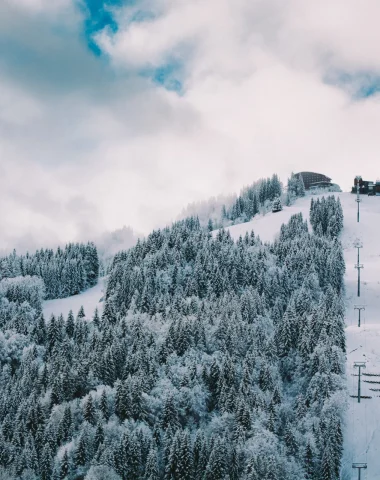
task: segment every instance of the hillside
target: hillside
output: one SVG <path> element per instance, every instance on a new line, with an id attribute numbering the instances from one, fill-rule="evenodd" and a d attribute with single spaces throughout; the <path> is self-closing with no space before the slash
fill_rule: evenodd
<path id="1" fill-rule="evenodd" d="M 355 373 L 353 365 L 354 361 L 367 361 L 367 372 L 380 373 L 380 320 L 376 316 L 380 309 L 380 246 L 376 239 L 380 214 L 380 200 L 375 197 L 362 197 L 361 210 L 361 221 L 358 225 L 356 218 L 357 205 L 354 196 L 348 193 L 337 194 L 341 200 L 344 213 L 344 230 L 341 238 L 344 250 L 346 265 L 345 283 L 346 287 L 346 329 L 347 351 L 347 386 L 349 394 L 357 394 L 357 377 L 351 376 Z M 356 399 L 349 398 L 349 409 L 346 416 L 345 449 L 342 465 L 343 478 L 349 478 L 352 473 L 351 465 L 353 461 L 368 462 L 367 478 L 380 479 L 380 413 L 378 407 L 374 408 L 373 402 L 379 402 L 379 394 L 368 389 L 380 387 L 362 381 L 362 395 L 373 396 L 370 400 L 363 400 L 359 406 Z M 292 215 L 300 212 L 308 221 L 310 206 L 310 196 L 298 199 L 290 208 L 285 206 L 282 212 L 259 215 L 249 222 L 232 226 L 227 228 L 234 240 L 252 230 L 264 241 L 272 242 L 278 234 L 283 223 L 287 223 Z M 66 316 L 71 308 L 75 315 L 82 304 L 87 315 L 91 316 L 96 307 L 101 311 L 104 304 L 99 301 L 103 294 L 103 281 L 86 292 L 76 296 L 58 300 L 46 301 L 44 305 L 44 313 L 47 319 L 53 313 L 57 316 L 60 312 Z M 354 267 L 356 260 L 356 249 L 352 246 L 358 238 L 362 240 L 361 261 L 364 265 L 362 273 L 362 288 L 360 302 L 357 297 L 357 271 Z M 366 310 L 362 314 L 362 329 L 357 328 L 357 313 L 353 306 L 358 303 L 366 305 Z"/>
<path id="2" fill-rule="evenodd" d="M 359 409 L 351 398 L 348 414 L 345 407 L 352 380 L 344 377 L 346 351 L 350 361 L 368 355 L 376 369 L 375 345 L 370 345 L 377 328 L 357 330 L 347 313 L 347 350 L 344 332 L 344 297 L 348 308 L 355 299 L 355 269 L 348 267 L 346 276 L 341 244 L 325 233 L 342 228 L 342 206 L 332 198 L 313 209 L 314 234 L 301 217 L 309 218 L 310 196 L 278 213 L 258 216 L 251 222 L 208 234 L 194 216 L 150 235 L 127 252 L 116 254 L 106 286 L 102 282 L 78 296 L 44 302 L 42 309 L 47 323 L 40 316 L 36 325 L 31 310 L 25 311 L 23 299 L 35 302 L 35 312 L 41 311 L 36 294 L 41 286 L 25 277 L 3 283 L 4 309 L 0 318 L 4 332 L 16 330 L 16 336 L 5 335 L 2 341 L 9 354 L 2 359 L 5 366 L 0 378 L 10 392 L 0 402 L 3 422 L 0 440 L 1 462 L 12 476 L 38 474 L 37 478 L 98 479 L 102 478 L 190 480 L 249 479 L 298 480 L 302 478 L 321 480 L 351 477 L 351 460 L 362 461 L 376 456 L 376 421 L 369 427 L 364 399 Z M 341 236 L 346 263 L 355 252 L 351 246 L 357 235 L 354 196 L 341 194 L 346 226 Z M 363 287 L 370 298 L 374 293 L 376 269 Z M 375 198 L 363 203 L 363 215 L 371 216 Z M 360 229 L 365 238 L 375 238 L 372 221 L 367 229 Z M 375 246 L 362 261 L 377 255 Z M 103 314 L 91 321 L 95 307 Z M 21 303 L 13 305 L 19 287 Z M 343 430 L 345 434 L 344 462 L 340 462 L 343 449 Z M 359 451 L 358 437 L 368 452 Z M 81 305 L 83 311 L 74 319 Z"/>
<path id="3" fill-rule="evenodd" d="M 344 229 L 341 237 L 346 265 L 345 283 L 346 287 L 346 330 L 347 352 L 347 386 L 349 395 L 357 395 L 357 377 L 351 376 L 358 373 L 353 367 L 354 361 L 367 361 L 367 367 L 364 373 L 380 373 L 380 244 L 378 239 L 380 212 L 380 198 L 362 196 L 360 224 L 357 220 L 357 206 L 354 195 L 347 193 L 339 193 L 344 213 Z M 371 391 L 370 388 L 380 388 L 380 385 L 362 382 L 362 395 L 373 397 L 358 404 L 357 399 L 349 398 L 349 407 L 346 418 L 345 443 L 342 471 L 343 478 L 352 478 L 351 462 L 368 462 L 368 468 L 363 478 L 380 479 L 380 392 Z M 236 239 L 247 231 L 253 230 L 264 241 L 272 241 L 278 233 L 282 223 L 287 222 L 292 214 L 301 212 L 305 219 L 309 219 L 310 197 L 299 199 L 292 207 L 284 207 L 284 211 L 274 214 L 270 213 L 264 216 L 259 216 L 250 222 L 229 227 L 232 238 Z M 365 265 L 361 273 L 361 298 L 357 298 L 357 271 L 354 266 L 357 260 L 357 251 L 353 246 L 358 238 L 363 244 L 360 254 L 360 262 Z M 358 312 L 353 309 L 356 304 L 366 304 L 366 309 L 362 314 L 362 328 L 357 328 Z M 380 376 L 370 380 L 380 380 Z"/>
<path id="4" fill-rule="evenodd" d="M 226 228 L 230 233 L 233 240 L 238 240 L 240 235 L 244 236 L 246 232 L 254 231 L 256 235 L 260 237 L 263 242 L 269 241 L 273 241 L 278 234 L 283 223 L 287 223 L 294 214 L 299 213 L 303 214 L 304 219 L 308 220 L 310 207 L 310 197 L 305 197 L 297 200 L 295 204 L 289 207 L 284 206 L 282 211 L 274 214 L 270 213 L 263 215 L 257 215 L 252 221 L 232 226 Z M 101 278 L 96 286 L 89 289 L 83 293 L 62 299 L 50 300 L 45 301 L 43 311 L 46 319 L 50 318 L 51 314 L 58 315 L 62 313 L 65 317 L 71 309 L 75 315 L 82 305 L 87 316 L 91 317 L 95 309 L 98 308 L 100 315 L 105 304 L 101 300 L 104 294 L 106 278 Z M 214 230 L 213 236 L 216 236 L 218 230 Z M 315 197 L 319 199 L 322 195 Z M 350 200 L 353 197 L 349 196 Z"/>
<path id="5" fill-rule="evenodd" d="M 106 385 L 108 402 L 115 405 L 113 420 L 124 421 L 132 416 L 137 424 L 121 423 L 112 434 L 124 442 L 122 435 L 144 432 L 147 441 L 151 434 L 158 435 L 151 455 L 157 456 L 160 476 L 169 468 L 175 468 L 169 478 L 176 480 L 202 478 L 201 471 L 185 474 L 185 464 L 174 467 L 171 458 L 185 448 L 190 459 L 200 444 L 204 457 L 198 468 L 207 468 L 207 479 L 219 479 L 223 471 L 233 478 L 299 478 L 303 470 L 309 475 L 322 470 L 335 479 L 340 466 L 342 374 L 344 362 L 341 350 L 344 346 L 341 300 L 342 270 L 338 246 L 331 239 L 317 235 L 308 235 L 300 211 L 307 217 L 310 199 L 304 199 L 277 214 L 258 215 L 253 222 L 230 227 L 227 233 L 215 232 L 211 237 L 191 218 L 151 235 L 131 250 L 116 256 L 108 282 L 102 324 L 81 340 L 94 345 L 89 353 L 90 384 L 82 377 L 95 399 Z M 44 308 L 45 315 L 77 311 L 82 303 L 88 317 L 99 303 L 100 287 L 69 299 L 46 302 Z M 134 387 L 140 408 L 136 414 L 121 406 L 119 396 Z M 78 469 L 77 448 L 87 426 L 78 421 L 71 460 Z M 283 222 L 288 224 L 274 244 L 263 245 L 255 235 L 238 237 L 244 230 L 253 228 L 264 241 L 273 241 Z M 129 465 L 122 469 L 116 458 L 110 466 L 123 478 L 128 478 Z M 95 457 L 103 464 L 105 455 L 114 455 L 115 447 L 108 446 L 104 453 L 98 452 Z M 327 354 L 333 359 L 327 372 L 322 359 Z M 261 451 L 271 452 L 265 462 L 257 455 Z M 104 418 L 97 417 L 105 431 L 110 428 Z M 83 361 L 78 350 L 75 363 Z M 140 459 L 138 468 L 140 473 L 145 461 Z M 222 452 L 233 464 L 221 459 Z M 303 365 L 295 376 L 296 364 Z M 181 441 L 187 441 L 187 447 L 178 446 Z M 330 274 L 323 274 L 326 263 Z M 325 438 L 322 429 L 331 433 Z M 146 356 L 150 358 L 147 371 Z M 307 263 L 312 271 L 304 268 Z M 295 408 L 299 416 L 292 413 Z"/>

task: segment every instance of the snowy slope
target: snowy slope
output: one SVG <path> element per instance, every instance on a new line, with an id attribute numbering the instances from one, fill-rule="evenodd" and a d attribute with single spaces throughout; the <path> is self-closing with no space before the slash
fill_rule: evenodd
<path id="1" fill-rule="evenodd" d="M 380 246 L 378 238 L 380 214 L 380 198 L 363 196 L 361 206 L 361 218 L 358 224 L 356 218 L 356 205 L 352 196 L 342 196 L 345 220 L 345 226 L 342 240 L 345 244 L 347 304 L 346 316 L 347 362 L 347 377 L 349 393 L 357 395 L 357 385 L 358 377 L 351 376 L 355 373 L 353 365 L 354 361 L 366 361 L 366 367 L 363 373 L 380 373 Z M 357 478 L 357 471 L 353 474 L 351 462 L 368 462 L 368 469 L 362 472 L 361 479 L 380 480 L 380 392 L 372 392 L 369 388 L 380 388 L 380 384 L 371 384 L 362 382 L 362 395 L 372 396 L 372 399 L 362 400 L 359 405 L 356 399 L 350 398 L 345 438 L 345 453 L 344 458 L 345 474 L 342 478 Z M 357 270 L 353 267 L 357 260 L 357 250 L 352 246 L 356 238 L 361 240 L 363 244 L 360 254 L 360 261 L 365 266 L 360 275 L 362 279 L 361 297 L 357 298 Z M 354 310 L 354 304 L 365 304 L 367 309 L 363 312 L 362 327 L 358 328 L 357 324 L 358 312 Z M 380 377 L 361 377 L 365 380 L 380 381 Z"/>
<path id="2" fill-rule="evenodd" d="M 274 213 L 270 212 L 265 215 L 257 215 L 252 221 L 225 228 L 229 230 L 231 235 L 234 240 L 238 239 L 240 235 L 244 236 L 246 232 L 254 231 L 256 236 L 260 236 L 261 240 L 265 242 L 268 241 L 273 241 L 275 237 L 279 232 L 282 224 L 287 223 L 292 215 L 298 213 L 302 212 L 304 218 L 308 220 L 309 218 L 310 201 L 311 197 L 308 196 L 301 199 L 298 199 L 295 204 L 289 207 L 284 206 L 281 212 Z M 212 233 L 216 236 L 217 230 Z M 319 198 L 316 196 L 312 198 Z"/>
<path id="3" fill-rule="evenodd" d="M 105 278 L 101 278 L 96 286 L 93 287 L 80 294 L 62 299 L 48 300 L 44 302 L 43 313 L 46 320 L 50 318 L 53 313 L 56 316 L 62 313 L 65 319 L 66 318 L 71 308 L 75 317 L 82 304 L 87 318 L 91 319 L 97 306 L 100 315 L 102 314 L 103 306 L 103 301 L 101 301 L 104 293 L 105 282 Z"/>
<path id="4" fill-rule="evenodd" d="M 357 395 L 357 385 L 358 377 L 351 375 L 357 373 L 352 365 L 356 361 L 366 361 L 365 373 L 380 373 L 380 243 L 378 236 L 380 229 L 380 198 L 362 196 L 360 224 L 357 220 L 357 206 L 354 195 L 341 192 L 340 197 L 344 213 L 344 229 L 341 237 L 347 269 L 345 278 L 346 290 L 347 387 L 349 395 Z M 357 403 L 357 399 L 348 398 L 349 405 L 346 418 L 344 454 L 342 464 L 342 480 L 359 478 L 357 471 L 352 469 L 352 462 L 363 462 L 368 464 L 367 470 L 362 470 L 361 479 L 380 480 L 380 392 L 372 392 L 370 388 L 380 388 L 380 382 L 378 385 L 362 382 L 361 395 L 373 397 Z M 305 219 L 309 219 L 310 196 L 298 200 L 292 207 L 287 207 L 281 212 L 256 217 L 253 221 L 228 228 L 234 240 L 252 230 L 264 241 L 272 241 L 279 232 L 282 223 L 286 223 L 292 214 L 302 212 Z M 360 252 L 360 263 L 364 263 L 364 268 L 361 272 L 361 297 L 357 298 L 357 271 L 354 266 L 357 261 L 357 251 L 353 245 L 358 238 L 364 244 Z M 357 327 L 358 312 L 353 309 L 355 304 L 366 304 L 366 310 L 362 314 L 362 328 Z M 363 376 L 363 380 L 380 381 L 380 377 Z"/>
<path id="5" fill-rule="evenodd" d="M 344 213 L 344 229 L 341 240 L 343 245 L 347 269 L 345 282 L 347 302 L 346 319 L 347 359 L 347 384 L 349 394 L 357 395 L 357 377 L 352 376 L 354 372 L 353 361 L 366 361 L 367 368 L 364 372 L 380 374 L 380 243 L 376 235 L 379 231 L 380 209 L 380 198 L 363 196 L 361 206 L 361 221 L 357 224 L 355 195 L 341 192 L 340 197 Z M 357 471 L 352 471 L 352 462 L 368 462 L 368 469 L 362 472 L 361 479 L 380 480 L 380 392 L 371 392 L 369 388 L 380 388 L 380 385 L 366 383 L 362 382 L 362 394 L 374 397 L 358 404 L 357 399 L 349 398 L 349 405 L 345 430 L 345 448 L 342 466 L 342 479 L 357 479 Z M 287 223 L 292 214 L 301 212 L 305 219 L 309 219 L 310 196 L 298 200 L 292 207 L 284 207 L 283 211 L 256 217 L 253 221 L 227 228 L 234 239 L 252 230 L 264 241 L 273 241 L 283 223 Z M 59 300 L 46 301 L 44 307 L 44 316 L 48 319 L 52 313 L 66 316 L 71 308 L 75 315 L 82 304 L 89 319 L 97 306 L 102 313 L 103 304 L 102 299 L 105 279 L 101 279 L 97 286 L 79 295 Z M 353 245 L 358 238 L 363 242 L 360 261 L 365 265 L 362 271 L 362 294 L 360 299 L 357 298 L 357 270 L 353 267 L 357 259 L 357 252 Z M 362 328 L 357 328 L 357 313 L 354 309 L 354 304 L 366 304 L 366 310 L 362 315 Z M 362 377 L 380 382 L 380 377 Z"/>

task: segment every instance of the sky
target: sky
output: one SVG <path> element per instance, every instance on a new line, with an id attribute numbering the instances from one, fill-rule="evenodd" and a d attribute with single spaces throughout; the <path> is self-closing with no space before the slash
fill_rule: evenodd
<path id="1" fill-rule="evenodd" d="M 186 205 L 215 195 L 236 192 L 259 178 L 278 173 L 284 182 L 292 171 L 309 170 L 325 173 L 347 191 L 358 173 L 370 181 L 380 177 L 380 28 L 380 2 L 376 0 L 320 0 L 316 2 L 293 0 L 0 0 L 0 249 L 35 247 L 91 237 L 128 225 L 143 234 L 174 219 Z"/>

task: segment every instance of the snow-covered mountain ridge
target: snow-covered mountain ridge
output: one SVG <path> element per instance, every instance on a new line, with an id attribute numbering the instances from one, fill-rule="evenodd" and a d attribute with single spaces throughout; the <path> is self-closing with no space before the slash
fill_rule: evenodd
<path id="1" fill-rule="evenodd" d="M 380 283 L 379 279 L 380 265 L 380 248 L 376 241 L 377 221 L 380 211 L 380 199 L 373 197 L 363 197 L 361 205 L 361 222 L 357 223 L 355 196 L 347 193 L 337 194 L 340 198 L 344 213 L 344 229 L 341 236 L 346 264 L 346 329 L 347 351 L 347 388 L 349 396 L 357 394 L 357 377 L 351 376 L 354 372 L 353 361 L 366 361 L 367 368 L 365 373 L 380 373 L 380 346 L 378 340 L 380 333 L 380 322 L 376 322 L 376 312 L 380 306 Z M 357 399 L 349 398 L 345 429 L 345 449 L 342 464 L 342 479 L 353 478 L 352 462 L 368 462 L 368 469 L 362 473 L 362 478 L 380 479 L 380 459 L 377 454 L 380 443 L 379 426 L 380 414 L 373 402 L 379 402 L 378 393 L 368 389 L 377 388 L 376 384 L 362 382 L 362 395 L 373 398 L 364 400 L 358 406 Z M 290 207 L 284 207 L 283 211 L 255 217 L 252 221 L 227 228 L 233 239 L 237 240 L 242 235 L 253 230 L 264 241 L 273 241 L 280 230 L 282 224 L 287 223 L 293 214 L 302 213 L 305 219 L 309 220 L 310 196 L 299 199 Z M 102 286 L 100 285 L 78 296 L 62 300 L 46 302 L 44 311 L 48 319 L 51 314 L 67 313 L 70 308 L 76 313 L 80 305 L 84 305 L 86 313 L 90 317 L 95 309 L 100 306 L 99 301 L 102 295 Z M 357 299 L 357 271 L 354 266 L 357 260 L 354 244 L 359 239 L 363 244 L 360 260 L 363 264 L 361 298 Z M 359 303 L 366 305 L 366 310 L 362 314 L 362 328 L 357 327 L 357 313 L 353 306 Z M 370 377 L 362 377 L 363 381 Z M 371 382 L 377 379 L 370 378 Z"/>

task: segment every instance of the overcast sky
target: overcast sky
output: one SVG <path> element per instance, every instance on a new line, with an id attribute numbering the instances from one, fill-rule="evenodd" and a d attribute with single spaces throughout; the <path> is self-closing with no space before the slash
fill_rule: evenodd
<path id="1" fill-rule="evenodd" d="M 276 172 L 285 180 L 291 171 L 312 170 L 327 174 L 345 189 L 349 188 L 356 173 L 374 181 L 380 174 L 380 2 L 376 0 L 127 0 L 0 0 L 0 249 L 23 245 L 31 246 L 90 237 L 102 231 L 129 225 L 144 233 L 158 225 L 175 218 L 186 204 L 218 194 L 237 191 L 244 185 Z"/>

